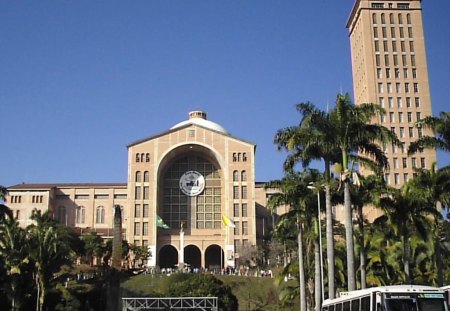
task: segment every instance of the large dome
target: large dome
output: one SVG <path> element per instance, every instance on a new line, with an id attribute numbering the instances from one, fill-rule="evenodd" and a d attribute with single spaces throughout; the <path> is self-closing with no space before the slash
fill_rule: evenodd
<path id="1" fill-rule="evenodd" d="M 207 120 L 206 115 L 206 113 L 202 111 L 193 111 L 189 113 L 189 119 L 181 122 L 171 127 L 170 129 L 174 129 L 187 125 L 192 124 L 200 126 L 211 129 L 212 130 L 224 133 L 224 134 L 228 134 L 228 132 L 220 125 L 214 122 Z"/>

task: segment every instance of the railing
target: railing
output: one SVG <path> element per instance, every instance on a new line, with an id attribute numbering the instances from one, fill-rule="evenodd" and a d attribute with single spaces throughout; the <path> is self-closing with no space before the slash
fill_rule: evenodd
<path id="1" fill-rule="evenodd" d="M 187 310 L 218 311 L 218 297 L 172 297 L 170 298 L 122 298 L 122 311 L 155 310 Z"/>

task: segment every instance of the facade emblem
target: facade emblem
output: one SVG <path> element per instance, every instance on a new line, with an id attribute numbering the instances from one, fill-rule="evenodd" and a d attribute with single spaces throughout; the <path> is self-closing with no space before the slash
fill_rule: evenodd
<path id="1" fill-rule="evenodd" d="M 204 178 L 199 172 L 195 171 L 189 171 L 184 173 L 181 177 L 179 182 L 180 190 L 185 194 L 189 196 L 196 196 L 200 194 L 204 189 L 205 185 L 205 180 Z"/>

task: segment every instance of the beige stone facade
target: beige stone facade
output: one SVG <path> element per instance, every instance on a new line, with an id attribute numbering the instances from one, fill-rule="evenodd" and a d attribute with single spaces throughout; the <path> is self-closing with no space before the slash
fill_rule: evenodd
<path id="1" fill-rule="evenodd" d="M 113 205 L 122 206 L 124 238 L 130 243 L 148 246 L 152 255 L 148 262 L 149 266 L 171 267 L 180 263 L 186 263 L 198 267 L 213 268 L 234 266 L 243 248 L 255 246 L 272 225 L 275 217 L 265 208 L 269 192 L 265 190 L 262 183 L 255 183 L 255 145 L 231 135 L 221 126 L 208 120 L 204 111 L 190 112 L 189 119 L 174 126 L 167 131 L 135 142 L 128 145 L 128 183 L 114 184 L 22 184 L 10 187 L 7 202 L 23 227 L 31 223 L 29 218 L 34 209 L 49 210 L 59 222 L 74 228 L 81 234 L 94 231 L 107 238 L 111 238 L 113 223 Z M 165 229 L 157 225 L 158 216 L 171 228 Z M 233 221 L 235 228 L 224 225 L 223 216 Z"/>
<path id="2" fill-rule="evenodd" d="M 426 150 L 411 156 L 407 156 L 407 150 L 410 143 L 423 135 L 433 135 L 429 130 L 415 128 L 414 123 L 418 120 L 432 114 L 423 29 L 420 0 L 389 1 L 357 0 L 350 15 L 347 25 L 350 37 L 354 92 L 356 104 L 367 103 L 378 103 L 386 110 L 386 114 L 373 121 L 394 131 L 402 142 L 404 147 L 383 146 L 389 160 L 390 168 L 385 174 L 386 181 L 393 186 L 398 187 L 414 176 L 414 168 L 429 168 L 436 159 L 436 153 L 432 150 Z"/>

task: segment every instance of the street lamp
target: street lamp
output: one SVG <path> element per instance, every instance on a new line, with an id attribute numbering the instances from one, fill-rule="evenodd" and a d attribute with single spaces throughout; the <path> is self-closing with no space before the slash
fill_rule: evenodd
<path id="1" fill-rule="evenodd" d="M 313 190 L 317 190 L 317 204 L 318 216 L 319 236 L 319 242 L 320 262 L 321 283 L 321 289 L 322 303 L 324 300 L 324 281 L 323 266 L 322 237 L 321 222 L 320 201 L 320 189 L 315 187 L 311 184 L 307 186 L 307 188 Z"/>

